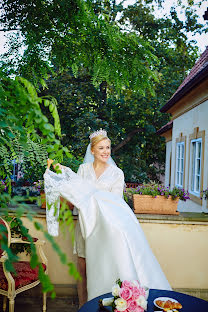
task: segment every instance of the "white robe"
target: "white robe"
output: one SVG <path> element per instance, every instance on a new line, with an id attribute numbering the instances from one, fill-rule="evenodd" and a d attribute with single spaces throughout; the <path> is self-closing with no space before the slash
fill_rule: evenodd
<path id="1" fill-rule="evenodd" d="M 59 175 L 47 170 L 44 176 L 45 182 L 45 189 L 47 201 L 51 205 L 51 209 L 47 211 L 47 220 L 49 233 L 52 235 L 58 235 L 57 215 L 54 217 L 54 203 L 58 202 L 59 196 L 61 196 L 73 203 L 79 210 L 79 217 L 82 234 L 85 240 L 88 300 L 111 291 L 112 286 L 119 277 L 122 280 L 139 280 L 141 284 L 150 288 L 172 290 L 160 266 L 152 252 L 137 219 L 131 209 L 121 197 L 111 192 L 107 191 L 99 190 L 93 182 L 84 179 L 77 175 L 71 169 L 67 168 Z"/>

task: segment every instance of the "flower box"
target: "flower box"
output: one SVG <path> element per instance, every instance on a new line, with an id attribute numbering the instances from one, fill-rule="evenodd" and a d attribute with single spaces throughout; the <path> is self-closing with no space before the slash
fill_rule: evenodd
<path id="1" fill-rule="evenodd" d="M 167 198 L 163 196 L 159 196 L 153 197 L 149 195 L 145 195 L 133 194 L 134 213 L 147 214 L 155 214 L 174 215 L 178 215 L 179 213 L 177 210 L 178 201 L 180 201 L 177 199 L 173 200 L 171 197 Z"/>

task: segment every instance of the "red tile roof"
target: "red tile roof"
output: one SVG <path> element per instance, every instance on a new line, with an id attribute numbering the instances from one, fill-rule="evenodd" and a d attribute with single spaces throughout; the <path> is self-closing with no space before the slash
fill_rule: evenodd
<path id="1" fill-rule="evenodd" d="M 159 135 L 160 135 L 166 132 L 171 129 L 172 129 L 173 125 L 173 121 L 172 120 L 170 121 L 162 127 L 155 133 Z"/>
<path id="2" fill-rule="evenodd" d="M 181 98 L 195 86 L 203 79 L 207 77 L 208 69 L 208 45 L 205 50 L 202 54 L 198 61 L 195 64 L 188 75 L 167 103 L 161 108 L 161 112 L 165 112 L 177 102 Z"/>
<path id="3" fill-rule="evenodd" d="M 187 77 L 186 77 L 182 83 L 178 88 L 172 97 L 177 93 L 198 73 L 208 64 L 208 45 L 205 50 L 202 54 L 198 61 L 196 62 L 194 66 L 191 70 Z"/>

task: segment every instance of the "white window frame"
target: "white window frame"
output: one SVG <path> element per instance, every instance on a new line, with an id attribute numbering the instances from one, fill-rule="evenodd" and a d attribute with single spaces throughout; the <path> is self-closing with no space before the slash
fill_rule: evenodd
<path id="1" fill-rule="evenodd" d="M 180 142 L 176 143 L 176 167 L 175 165 L 176 170 L 175 181 L 175 185 L 180 188 L 183 188 L 184 178 L 184 165 L 185 147 L 185 143 L 183 142 Z"/>
<path id="2" fill-rule="evenodd" d="M 194 195 L 198 197 L 200 197 L 201 181 L 201 177 L 202 157 L 202 138 L 197 138 L 199 139 L 195 139 L 191 140 L 190 157 L 190 175 L 189 192 Z M 200 144 L 200 158 L 198 157 L 199 147 L 199 142 Z M 197 179 L 198 181 L 198 189 L 197 186 Z M 194 145 L 195 143 L 195 147 L 194 149 Z M 199 166 L 198 164 L 199 161 Z"/>

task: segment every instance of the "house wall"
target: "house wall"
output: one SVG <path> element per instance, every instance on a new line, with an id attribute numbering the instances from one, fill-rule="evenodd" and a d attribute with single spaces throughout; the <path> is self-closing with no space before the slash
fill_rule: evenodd
<path id="1" fill-rule="evenodd" d="M 171 188 L 175 186 L 175 179 L 176 143 L 176 139 L 180 137 L 181 133 L 183 137 L 186 136 L 185 164 L 185 176 L 184 187 L 186 191 L 189 187 L 189 152 L 189 136 L 194 133 L 194 128 L 199 127 L 199 131 L 205 130 L 205 137 L 204 156 L 203 179 L 203 189 L 206 189 L 208 186 L 208 100 L 205 100 L 204 102 L 181 115 L 173 120 L 172 139 L 172 159 L 171 182 Z M 178 207 L 179 211 L 208 212 L 207 201 L 203 200 L 202 205 L 198 204 L 191 200 L 185 202 L 180 201 Z M 168 151 L 170 148 L 168 145 Z"/>

